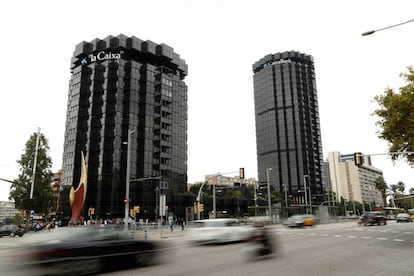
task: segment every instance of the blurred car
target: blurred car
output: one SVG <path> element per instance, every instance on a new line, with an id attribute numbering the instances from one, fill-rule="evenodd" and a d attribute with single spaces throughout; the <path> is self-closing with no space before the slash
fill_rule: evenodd
<path id="1" fill-rule="evenodd" d="M 17 265 L 23 266 L 22 268 L 33 268 L 34 271 L 40 270 L 44 273 L 51 275 L 74 275 L 95 274 L 100 272 L 134 266 L 146 266 L 154 263 L 161 252 L 161 244 L 155 241 L 135 239 L 122 230 L 116 230 L 104 228 L 75 228 L 55 231 L 47 231 L 33 235 L 29 238 L 36 238 L 32 245 L 25 248 L 25 254 Z"/>
<path id="2" fill-rule="evenodd" d="M 387 224 L 387 220 L 386 219 L 382 214 L 381 212 L 365 212 L 361 217 L 361 218 L 359 222 L 360 225 L 366 225 L 364 226 L 371 225 L 385 225 Z"/>
<path id="3" fill-rule="evenodd" d="M 303 215 L 294 215 L 289 217 L 284 223 L 284 225 L 291 227 L 314 226 L 316 222 L 316 217 L 313 215 L 309 214 L 305 214 Z"/>
<path id="4" fill-rule="evenodd" d="M 20 227 L 16 225 L 6 225 L 0 227 L 0 237 L 7 236 L 13 237 L 17 236 L 22 237 L 25 233 L 25 229 Z"/>
<path id="5" fill-rule="evenodd" d="M 195 221 L 189 229 L 188 227 L 188 240 L 193 243 L 210 244 L 220 244 L 245 241 L 253 235 L 254 230 L 252 226 L 242 224 L 239 220 L 230 218 L 223 218 L 221 219 L 215 219 L 201 220 Z"/>
<path id="6" fill-rule="evenodd" d="M 413 220 L 409 214 L 407 213 L 399 213 L 396 217 L 396 221 L 397 223 L 402 222 L 413 222 Z"/>

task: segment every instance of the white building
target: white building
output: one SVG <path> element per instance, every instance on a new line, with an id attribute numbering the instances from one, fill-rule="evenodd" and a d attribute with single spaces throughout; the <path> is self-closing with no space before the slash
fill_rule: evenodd
<path id="1" fill-rule="evenodd" d="M 329 175 L 331 180 L 332 191 L 336 193 L 338 200 L 342 197 L 347 200 L 354 201 L 372 203 L 376 206 L 383 206 L 384 204 L 380 191 L 376 190 L 375 183 L 376 178 L 383 177 L 383 171 L 374 167 L 373 167 L 369 156 L 364 156 L 364 162 L 362 166 L 356 166 L 353 158 L 353 154 L 341 155 L 340 152 L 328 152 Z"/>
<path id="2" fill-rule="evenodd" d="M 0 201 L 0 222 L 3 223 L 6 218 L 12 218 L 19 212 L 15 207 L 15 203 L 12 201 Z"/>
<path id="3" fill-rule="evenodd" d="M 232 187 L 238 184 L 242 187 L 242 185 L 258 187 L 258 182 L 256 179 L 252 178 L 246 179 L 242 179 L 241 180 L 239 176 L 232 176 L 234 177 L 229 176 L 225 176 L 219 175 L 218 176 L 214 175 L 206 175 L 205 178 L 206 183 L 211 185 L 215 184 L 216 185 L 227 186 Z"/>

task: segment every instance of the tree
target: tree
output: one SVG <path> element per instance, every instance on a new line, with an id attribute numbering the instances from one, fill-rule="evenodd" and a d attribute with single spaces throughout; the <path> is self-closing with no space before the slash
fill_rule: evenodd
<path id="1" fill-rule="evenodd" d="M 405 158 L 410 165 L 414 165 L 414 154 L 409 152 L 414 152 L 414 128 L 412 127 L 414 124 L 414 70 L 412 67 L 408 67 L 408 73 L 401 73 L 400 76 L 405 79 L 406 85 L 399 88 L 399 93 L 388 87 L 383 94 L 375 97 L 374 99 L 381 107 L 373 112 L 380 118 L 376 123 L 376 124 L 383 129 L 379 132 L 379 138 L 388 141 L 389 145 L 389 152 L 401 152 L 401 154 L 393 154 L 391 159 Z"/>
<path id="2" fill-rule="evenodd" d="M 20 167 L 20 173 L 17 179 L 14 180 L 11 186 L 9 197 L 10 200 L 14 200 L 16 208 L 22 210 L 26 210 L 26 218 L 29 210 L 33 210 L 38 214 L 48 214 L 50 209 L 53 205 L 53 198 L 51 185 L 52 177 L 52 173 L 51 169 L 52 165 L 52 161 L 49 155 L 49 149 L 48 142 L 44 135 L 40 133 L 36 164 L 35 176 L 33 188 L 33 196 L 30 200 L 30 195 L 32 183 L 32 179 L 34 170 L 34 162 L 36 150 L 37 137 L 37 133 L 33 133 L 30 137 L 26 144 L 25 152 L 21 155 L 21 159 L 17 161 Z"/>
<path id="3" fill-rule="evenodd" d="M 277 191 L 273 191 L 271 194 L 271 202 L 274 203 L 279 203 L 284 202 L 285 198 L 284 200 L 284 194 L 281 193 Z"/>
<path id="4" fill-rule="evenodd" d="M 411 196 L 412 195 L 414 194 L 414 187 L 410 188 L 409 192 Z"/>
<path id="5" fill-rule="evenodd" d="M 374 183 L 377 190 L 380 191 L 381 195 L 382 195 L 384 207 L 386 204 L 386 195 L 387 197 L 386 191 L 388 188 L 388 187 L 383 177 L 378 177 L 375 181 Z"/>
<path id="6" fill-rule="evenodd" d="M 397 190 L 401 195 L 404 194 L 405 188 L 405 184 L 403 182 L 399 181 L 396 185 L 397 186 Z"/>
<path id="7" fill-rule="evenodd" d="M 398 189 L 398 185 L 394 184 L 391 184 L 390 187 L 391 192 L 392 190 L 392 194 L 397 194 Z"/>

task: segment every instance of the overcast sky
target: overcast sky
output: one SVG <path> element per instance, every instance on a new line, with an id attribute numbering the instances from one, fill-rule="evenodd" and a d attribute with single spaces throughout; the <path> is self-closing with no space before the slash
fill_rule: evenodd
<path id="1" fill-rule="evenodd" d="M 233 172 L 244 166 L 247 177 L 257 178 L 252 64 L 268 54 L 293 50 L 314 56 L 324 158 L 331 151 L 339 151 L 344 154 L 360 151 L 366 154 L 387 152 L 387 143 L 377 138 L 378 127 L 374 124 L 379 119 L 371 115 L 377 107 L 373 99 L 388 87 L 397 89 L 404 84 L 399 74 L 406 71 L 407 66 L 414 65 L 413 45 L 414 22 L 364 37 L 360 36 L 362 32 L 404 22 L 414 18 L 414 1 L 354 0 L 341 1 L 277 0 L 235 0 L 95 1 L 16 1 L 3 2 L 0 12 L 1 37 L 0 50 L 2 65 L 0 69 L 0 114 L 1 130 L 0 145 L 0 178 L 13 179 L 20 173 L 17 163 L 30 136 L 40 127 L 43 134 L 48 137 L 54 172 L 61 168 L 71 58 L 76 45 L 81 42 L 121 34 L 171 46 L 190 67 L 186 80 L 188 87 L 188 182 L 202 181 L 206 174 Z M 403 162 L 393 164 L 386 155 L 372 158 L 375 167 L 383 170 L 388 185 L 403 181 L 408 189 L 414 186 L 414 170 Z M 7 200 L 10 184 L 0 181 L 0 200 Z"/>

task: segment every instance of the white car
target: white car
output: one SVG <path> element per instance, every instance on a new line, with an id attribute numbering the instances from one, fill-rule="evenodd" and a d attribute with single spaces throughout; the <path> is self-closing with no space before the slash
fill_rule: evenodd
<path id="1" fill-rule="evenodd" d="M 254 228 L 250 225 L 246 225 L 242 224 L 236 219 L 226 218 L 221 219 L 217 219 L 201 220 L 194 221 L 192 225 L 188 230 L 188 239 L 190 242 L 206 244 L 204 243 L 224 243 L 239 242 L 244 241 L 248 239 L 252 236 L 254 232 Z"/>

